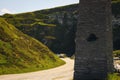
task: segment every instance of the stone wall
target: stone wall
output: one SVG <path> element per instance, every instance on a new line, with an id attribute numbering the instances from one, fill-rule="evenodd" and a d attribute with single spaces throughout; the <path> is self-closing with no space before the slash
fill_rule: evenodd
<path id="1" fill-rule="evenodd" d="M 113 70 L 112 59 L 112 35 L 111 18 L 111 5 L 110 0 L 80 0 L 79 13 L 79 17 L 77 29 L 76 36 L 76 50 L 75 65 L 74 80 L 104 80 L 107 76 L 107 74 Z"/>

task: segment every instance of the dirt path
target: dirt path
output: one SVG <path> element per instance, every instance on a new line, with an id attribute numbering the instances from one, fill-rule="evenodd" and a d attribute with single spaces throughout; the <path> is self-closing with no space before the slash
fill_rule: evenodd
<path id="1" fill-rule="evenodd" d="M 66 62 L 66 64 L 62 66 L 55 68 L 47 70 L 40 71 L 28 73 L 18 74 L 3 75 L 0 76 L 0 80 L 72 80 L 73 76 L 73 72 L 74 60 L 67 58 L 62 59 Z"/>

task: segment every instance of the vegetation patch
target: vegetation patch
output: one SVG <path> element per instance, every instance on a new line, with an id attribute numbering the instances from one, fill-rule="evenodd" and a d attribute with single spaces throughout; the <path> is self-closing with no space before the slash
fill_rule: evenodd
<path id="1" fill-rule="evenodd" d="M 1 34 L 0 35 L 0 75 L 4 74 L 19 73 L 35 71 L 40 70 L 47 69 L 59 66 L 65 64 L 65 62 L 60 59 L 51 51 L 47 47 L 37 40 L 24 34 L 13 26 L 13 25 L 7 23 L 4 19 L 0 18 L 0 33 L 3 33 Z"/>
<path id="2" fill-rule="evenodd" d="M 116 73 L 112 74 L 109 74 L 108 76 L 108 80 L 120 80 L 120 74 Z"/>
<path id="3" fill-rule="evenodd" d="M 114 58 L 115 57 L 120 57 L 120 50 L 117 50 L 113 51 Z"/>
<path id="4" fill-rule="evenodd" d="M 112 3 L 116 3 L 120 2 L 120 0 L 112 0 Z"/>
<path id="5" fill-rule="evenodd" d="M 53 24 L 48 24 L 41 22 L 36 22 L 31 25 L 33 26 L 37 25 L 36 26 L 38 25 L 39 26 L 44 26 L 51 27 L 55 27 L 57 25 Z"/>

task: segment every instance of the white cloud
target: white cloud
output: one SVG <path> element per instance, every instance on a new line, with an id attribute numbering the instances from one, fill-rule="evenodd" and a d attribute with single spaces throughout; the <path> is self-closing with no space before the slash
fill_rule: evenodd
<path id="1" fill-rule="evenodd" d="M 11 13 L 11 11 L 7 10 L 9 9 L 4 8 L 0 11 L 3 13 Z"/>
<path id="2" fill-rule="evenodd" d="M 8 13 L 12 13 L 12 12 L 5 8 L 4 8 L 0 10 L 0 13 L 3 14 Z"/>

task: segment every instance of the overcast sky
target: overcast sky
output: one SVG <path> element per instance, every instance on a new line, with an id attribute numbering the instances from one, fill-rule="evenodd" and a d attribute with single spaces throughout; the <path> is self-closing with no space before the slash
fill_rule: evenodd
<path id="1" fill-rule="evenodd" d="M 61 6 L 68 5 L 70 4 L 79 3 L 79 0 L 0 0 L 0 15 L 6 13 L 12 13 L 12 14 L 16 13 L 29 12 L 37 10 L 45 9 L 50 8 Z"/>

